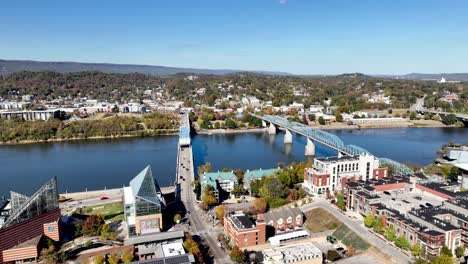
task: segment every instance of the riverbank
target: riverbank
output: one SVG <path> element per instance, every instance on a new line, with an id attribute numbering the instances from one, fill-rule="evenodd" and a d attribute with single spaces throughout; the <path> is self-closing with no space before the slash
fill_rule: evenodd
<path id="1" fill-rule="evenodd" d="M 228 134 L 247 133 L 259 133 L 267 131 L 267 128 L 252 128 L 248 129 L 219 129 L 201 130 L 196 133 L 204 135 L 219 134 Z"/>
<path id="2" fill-rule="evenodd" d="M 90 140 L 111 139 L 132 138 L 136 138 L 141 137 L 139 138 L 158 136 L 170 136 L 178 134 L 178 130 L 164 130 L 157 133 L 145 134 L 128 134 L 124 135 L 102 136 L 81 137 L 61 138 L 52 138 L 45 140 L 20 140 L 16 141 L 0 142 L 0 145 L 16 145 L 29 144 L 42 143 L 65 142 L 71 141 Z"/>
<path id="3" fill-rule="evenodd" d="M 407 121 L 399 122 L 377 123 L 364 123 L 360 124 L 350 125 L 343 123 L 332 123 L 324 125 L 314 125 L 308 126 L 313 129 L 328 130 L 342 130 L 365 129 L 377 129 L 400 128 L 453 128 L 457 126 L 448 126 L 439 121 L 429 120 L 409 120 Z M 247 133 L 258 133 L 267 131 L 267 128 L 252 128 L 248 129 L 242 128 L 236 129 L 212 129 L 206 130 L 206 129 L 196 132 L 199 134 L 207 135 L 218 134 L 224 134 Z"/>

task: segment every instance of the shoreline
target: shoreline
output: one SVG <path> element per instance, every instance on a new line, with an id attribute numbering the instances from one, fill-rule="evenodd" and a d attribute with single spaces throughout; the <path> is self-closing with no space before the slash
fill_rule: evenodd
<path id="1" fill-rule="evenodd" d="M 0 142 L 0 146 L 5 145 L 23 145 L 41 143 L 47 143 L 66 142 L 71 141 L 69 142 L 84 140 L 82 141 L 93 140 L 111 139 L 134 138 L 141 137 L 141 138 L 157 136 L 170 136 L 177 135 L 177 131 L 173 133 L 164 133 L 156 135 L 131 135 L 131 134 L 112 136 L 101 136 L 83 137 L 61 138 L 52 138 L 45 140 L 24 140 L 13 142 Z"/>
<path id="2" fill-rule="evenodd" d="M 409 128 L 459 128 L 456 126 L 448 126 L 441 123 L 430 123 L 426 124 L 422 123 L 418 124 L 408 122 L 403 124 L 401 123 L 368 124 L 363 126 L 357 125 L 320 125 L 308 126 L 313 129 L 328 130 L 356 130 L 379 129 Z M 159 136 L 175 136 L 178 134 L 175 130 L 171 133 L 163 133 L 155 135 L 145 135 L 131 134 L 112 136 L 101 136 L 83 137 L 61 138 L 51 138 L 47 140 L 23 140 L 15 142 L 0 142 L 0 146 L 5 145 L 5 146 L 12 145 L 23 145 L 41 143 L 48 143 L 65 142 L 94 140 L 109 139 L 135 138 L 139 137 L 143 138 Z M 259 133 L 266 132 L 268 128 L 245 128 L 241 129 L 213 129 L 207 130 L 205 129 L 195 132 L 199 135 L 225 135 L 232 134 L 255 133 Z"/>

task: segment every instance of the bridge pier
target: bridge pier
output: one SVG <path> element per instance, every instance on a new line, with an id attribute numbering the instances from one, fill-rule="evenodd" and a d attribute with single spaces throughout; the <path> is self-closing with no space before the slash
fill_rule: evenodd
<path id="1" fill-rule="evenodd" d="M 291 144 L 292 142 L 292 133 L 289 131 L 291 130 L 285 129 L 284 143 L 287 144 Z"/>
<path id="2" fill-rule="evenodd" d="M 267 123 L 263 120 L 262 121 L 262 127 L 267 127 Z"/>
<path id="3" fill-rule="evenodd" d="M 305 148 L 305 156 L 314 156 L 315 154 L 315 145 L 313 141 L 309 138 L 307 138 L 307 144 Z"/>
<path id="4" fill-rule="evenodd" d="M 274 124 L 272 123 L 271 122 L 268 128 L 268 134 L 273 135 L 271 134 L 276 134 L 276 128 Z"/>

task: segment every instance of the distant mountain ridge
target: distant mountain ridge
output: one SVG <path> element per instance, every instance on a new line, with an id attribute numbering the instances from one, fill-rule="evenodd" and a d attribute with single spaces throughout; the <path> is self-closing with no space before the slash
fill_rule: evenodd
<path id="1" fill-rule="evenodd" d="M 146 65 L 124 64 L 100 63 L 63 62 L 49 62 L 25 60 L 0 60 L 0 75 L 8 75 L 16 72 L 25 71 L 53 71 L 62 73 L 86 71 L 98 71 L 108 73 L 136 73 L 134 72 L 150 75 L 171 75 L 179 73 L 209 74 L 218 75 L 241 72 L 248 72 L 244 70 L 216 69 L 208 69 L 186 68 L 160 66 Z M 256 71 L 248 71 L 259 73 L 275 75 L 292 75 L 292 74 L 284 72 Z"/>
<path id="2" fill-rule="evenodd" d="M 293 74 L 286 72 L 262 71 L 254 71 L 223 69 L 206 69 L 160 66 L 148 65 L 126 64 L 100 63 L 64 62 L 21 60 L 4 60 L 0 59 L 0 76 L 7 75 L 17 72 L 26 71 L 52 71 L 62 73 L 89 71 L 98 71 L 108 73 L 140 73 L 150 75 L 171 75 L 181 73 L 206 74 L 220 75 L 243 72 L 252 72 L 270 75 L 289 76 L 293 76 Z M 431 74 L 423 73 L 411 73 L 403 75 L 364 75 L 360 73 L 344 73 L 346 74 L 334 75 L 339 77 L 352 78 L 383 77 L 388 78 L 414 80 L 439 80 L 443 77 L 448 81 L 468 81 L 468 73 L 435 73 Z M 315 76 L 319 77 L 332 76 L 332 75 L 294 75 L 307 77 Z"/>
<path id="3" fill-rule="evenodd" d="M 401 79 L 416 80 L 441 80 L 439 79 L 444 78 L 448 81 L 468 81 L 468 73 L 408 73 L 410 74 L 400 75 L 378 75 L 378 76 L 382 77 L 391 78 Z"/>

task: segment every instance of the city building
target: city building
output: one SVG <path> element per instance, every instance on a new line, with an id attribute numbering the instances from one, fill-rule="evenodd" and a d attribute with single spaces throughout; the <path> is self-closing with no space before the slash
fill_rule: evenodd
<path id="1" fill-rule="evenodd" d="M 305 169 L 303 186 L 306 191 L 314 195 L 332 194 L 336 191 L 342 190 L 346 181 L 356 181 L 361 180 L 365 181 L 369 179 L 380 179 L 388 176 L 388 168 L 379 168 L 379 160 L 375 157 L 366 153 L 354 156 L 349 156 L 325 158 L 314 158 L 313 168 L 307 168 Z"/>
<path id="2" fill-rule="evenodd" d="M 243 180 L 244 188 L 246 190 L 250 191 L 250 183 L 255 180 L 260 180 L 262 177 L 266 177 L 276 175 L 274 174 L 280 170 L 278 168 L 274 168 L 272 169 L 268 169 L 262 170 L 264 169 L 255 170 L 251 170 L 253 171 L 248 170 L 245 172 Z"/>
<path id="3" fill-rule="evenodd" d="M 273 264 L 296 263 L 319 264 L 323 262 L 322 252 L 315 245 L 310 242 L 305 243 L 291 245 L 283 246 L 262 250 L 264 264 Z"/>
<path id="4" fill-rule="evenodd" d="M 445 150 L 445 154 L 443 154 L 441 158 L 437 159 L 436 161 L 442 164 L 451 164 L 468 163 L 468 146 L 462 146 L 458 147 L 447 147 Z"/>
<path id="5" fill-rule="evenodd" d="M 184 231 L 180 230 L 181 231 L 172 231 L 149 234 L 131 237 L 125 240 L 125 245 L 133 245 L 135 248 L 134 254 L 138 256 L 139 263 L 145 263 L 145 260 L 151 260 L 151 263 L 195 263 L 194 255 L 187 253 L 183 247 L 183 240 L 185 236 Z"/>
<path id="6" fill-rule="evenodd" d="M 200 181 L 202 193 L 203 195 L 203 190 L 209 185 L 213 187 L 214 195 L 218 200 L 222 200 L 227 195 L 231 193 L 234 189 L 234 187 L 237 182 L 237 177 L 233 171 L 227 172 L 221 172 L 206 172 L 201 175 Z"/>
<path id="7" fill-rule="evenodd" d="M 44 120 L 42 121 L 44 121 L 52 119 L 64 119 L 66 113 L 60 110 L 56 109 L 54 110 L 48 110 L 26 111 L 16 111 L 0 112 L 0 118 L 9 120 L 14 119 L 18 119 L 26 121 Z"/>
<path id="8" fill-rule="evenodd" d="M 278 210 L 272 210 L 268 212 L 263 214 L 263 217 L 268 227 L 274 228 L 275 234 L 286 232 L 294 231 L 301 228 L 304 220 L 302 211 L 299 208 L 296 207 L 292 208 L 285 208 Z"/>
<path id="9" fill-rule="evenodd" d="M 165 202 L 158 183 L 153 177 L 151 167 L 148 166 L 134 178 L 130 182 L 129 186 L 124 188 L 124 207 L 125 219 L 128 226 L 128 236 L 134 236 L 159 232 L 163 227 L 163 218 L 162 213 L 165 206 Z"/>
<path id="10" fill-rule="evenodd" d="M 313 114 L 318 113 L 322 113 L 324 109 L 325 108 L 321 105 L 310 105 L 309 110 L 310 113 Z"/>
<path id="11" fill-rule="evenodd" d="M 391 179 L 386 179 L 351 182 L 346 182 L 347 209 L 364 215 L 372 214 L 378 217 L 382 217 L 386 226 L 393 226 L 397 236 L 404 236 L 411 245 L 419 245 L 423 249 L 424 255 L 430 258 L 437 256 L 444 245 L 454 252 L 456 248 L 468 242 L 468 200 L 466 192 L 453 192 L 447 189 L 450 185 L 431 183 L 423 184 L 404 178 L 395 177 Z"/>
<path id="12" fill-rule="evenodd" d="M 235 213 L 224 216 L 224 231 L 227 236 L 232 244 L 242 248 L 263 244 L 266 242 L 266 224 L 261 215 L 258 215 L 257 219 L 255 222 L 246 215 L 242 213 Z"/>
<path id="13" fill-rule="evenodd" d="M 459 171 L 458 179 L 458 183 L 459 183 L 461 188 L 465 190 L 468 190 L 468 161 L 467 163 L 463 163 L 455 164 Z"/>
<path id="14" fill-rule="evenodd" d="M 55 177 L 46 183 L 37 191 L 33 195 L 28 196 L 15 192 L 11 192 L 11 211 L 5 219 L 0 231 L 0 263 L 11 263 L 35 260 L 39 257 L 40 243 L 43 236 L 47 237 L 55 241 L 60 241 L 61 235 L 61 230 L 60 219 L 61 215 L 58 201 L 57 182 Z"/>

